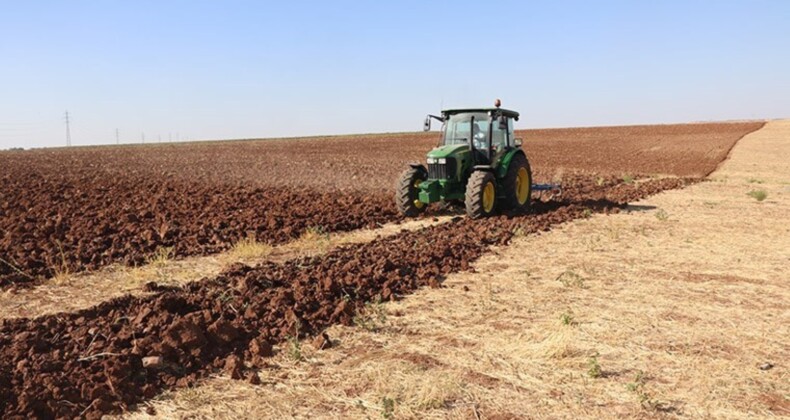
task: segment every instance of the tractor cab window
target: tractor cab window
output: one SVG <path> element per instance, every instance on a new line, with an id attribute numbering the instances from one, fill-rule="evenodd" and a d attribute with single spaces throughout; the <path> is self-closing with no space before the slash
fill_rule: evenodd
<path id="1" fill-rule="evenodd" d="M 507 139 L 507 129 L 501 129 L 497 120 L 492 127 L 492 148 L 497 151 L 500 151 L 506 148 L 508 144 Z"/>
<path id="2" fill-rule="evenodd" d="M 476 147 L 481 147 L 485 144 L 489 126 L 489 116 L 485 113 L 466 113 L 451 115 L 446 121 L 444 126 L 443 145 L 468 144 L 470 137 L 472 138 Z M 471 122 L 474 117 L 474 124 Z"/>
<path id="3" fill-rule="evenodd" d="M 515 146 L 515 142 L 514 123 L 514 119 L 512 118 L 508 118 L 508 135 L 510 146 Z"/>

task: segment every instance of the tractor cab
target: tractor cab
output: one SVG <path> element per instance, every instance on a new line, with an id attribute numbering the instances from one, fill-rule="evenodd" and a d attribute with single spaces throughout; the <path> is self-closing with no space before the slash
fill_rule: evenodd
<path id="1" fill-rule="evenodd" d="M 441 117 L 429 116 L 426 121 L 426 129 L 430 129 L 431 119 L 438 119 L 443 123 L 441 140 L 439 148 L 447 146 L 465 145 L 470 151 L 476 165 L 491 165 L 507 151 L 516 147 L 516 141 L 513 130 L 514 122 L 518 120 L 518 112 L 497 108 L 484 108 L 480 109 L 468 109 L 444 110 Z"/>
<path id="2" fill-rule="evenodd" d="M 427 115 L 424 126 L 425 131 L 430 131 L 432 119 L 442 123 L 441 137 L 438 145 L 426 155 L 427 168 L 421 164 L 410 164 L 410 168 L 402 174 L 396 195 L 396 203 L 404 215 L 414 216 L 422 212 L 427 205 L 434 202 L 464 202 L 469 215 L 474 218 L 490 215 L 494 213 L 495 208 L 524 210 L 528 207 L 531 188 L 531 173 L 526 156 L 520 147 L 521 143 L 514 135 L 514 123 L 520 117 L 517 112 L 500 108 L 498 99 L 494 108 L 454 109 L 442 111 L 440 116 Z"/>

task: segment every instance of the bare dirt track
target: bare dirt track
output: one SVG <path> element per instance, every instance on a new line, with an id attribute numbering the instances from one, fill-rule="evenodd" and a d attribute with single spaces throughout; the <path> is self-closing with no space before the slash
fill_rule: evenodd
<path id="1" fill-rule="evenodd" d="M 219 252 L 245 236 L 273 244 L 297 237 L 309 227 L 339 232 L 399 219 L 390 198 L 390 186 L 407 161 L 421 161 L 426 151 L 436 142 L 436 134 L 411 133 L 281 140 L 104 147 L 0 153 L 3 171 L 0 177 L 0 287 L 31 284 L 62 272 L 91 270 L 114 263 L 139 265 L 160 249 L 169 248 L 175 257 Z M 738 139 L 764 123 L 748 123 L 615 127 L 520 131 L 537 180 L 558 180 L 583 173 L 591 177 L 630 174 L 666 174 L 680 176 L 701 176 L 710 172 Z"/>

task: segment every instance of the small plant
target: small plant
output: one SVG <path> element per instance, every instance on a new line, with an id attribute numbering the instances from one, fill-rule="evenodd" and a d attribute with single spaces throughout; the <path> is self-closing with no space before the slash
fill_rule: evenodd
<path id="1" fill-rule="evenodd" d="M 639 370 L 636 375 L 634 381 L 626 385 L 627 389 L 635 394 L 640 405 L 644 408 L 654 410 L 658 408 L 661 404 L 650 396 L 650 395 L 645 389 L 646 379 L 643 371 Z"/>
<path id="2" fill-rule="evenodd" d="M 55 284 L 61 284 L 66 282 L 71 274 L 67 260 L 61 244 L 57 239 L 55 242 L 58 248 L 61 260 L 59 267 L 54 267 L 52 271 L 54 274 L 52 279 Z"/>
<path id="3" fill-rule="evenodd" d="M 575 325 L 576 323 L 574 319 L 573 314 L 569 311 L 565 312 L 563 312 L 560 316 L 560 322 L 564 325 L 568 326 Z"/>
<path id="4" fill-rule="evenodd" d="M 329 240 L 329 234 L 324 227 L 319 225 L 320 226 L 311 226 L 305 229 L 304 234 L 303 232 L 302 238 L 308 240 Z"/>
<path id="5" fill-rule="evenodd" d="M 622 176 L 623 183 L 628 184 L 632 184 L 634 181 L 634 177 L 630 175 L 626 174 Z"/>
<path id="6" fill-rule="evenodd" d="M 163 267 L 167 265 L 171 258 L 173 253 L 173 247 L 160 247 L 147 259 L 148 263 L 157 267 Z"/>
<path id="7" fill-rule="evenodd" d="M 259 242 L 253 237 L 246 237 L 233 245 L 231 252 L 234 257 L 240 259 L 249 259 L 262 258 L 267 256 L 272 252 L 273 247 L 267 243 Z"/>
<path id="8" fill-rule="evenodd" d="M 231 301 L 234 297 L 232 293 L 227 290 L 224 290 L 217 298 L 217 300 L 223 305 Z"/>
<path id="9" fill-rule="evenodd" d="M 298 336 L 294 335 L 287 338 L 288 346 L 288 354 L 291 359 L 298 362 L 305 360 L 302 354 L 301 344 L 298 338 Z"/>
<path id="10" fill-rule="evenodd" d="M 353 320 L 354 325 L 371 332 L 376 332 L 380 330 L 386 321 L 387 317 L 386 310 L 380 300 L 379 298 L 374 302 L 366 303 L 364 308 L 358 311 Z"/>
<path id="11" fill-rule="evenodd" d="M 765 182 L 762 180 L 754 178 L 751 178 L 746 181 L 749 183 L 763 184 Z"/>
<path id="12" fill-rule="evenodd" d="M 587 374 L 592 378 L 600 378 L 602 375 L 602 370 L 598 360 L 599 354 L 595 352 L 595 354 L 591 356 L 588 360 L 588 369 Z"/>
<path id="13" fill-rule="evenodd" d="M 565 287 L 570 287 L 585 288 L 585 279 L 578 274 L 570 270 L 566 270 L 557 277 L 556 280 L 561 282 Z"/>
<path id="14" fill-rule="evenodd" d="M 763 190 L 753 190 L 746 194 L 755 199 L 759 202 L 761 202 L 767 198 L 768 194 Z"/>
<path id="15" fill-rule="evenodd" d="M 596 185 L 599 186 L 599 187 L 604 185 L 605 181 L 605 179 L 604 178 L 599 176 L 596 180 Z"/>
<path id="16" fill-rule="evenodd" d="M 656 211 L 655 216 L 657 219 L 658 220 L 663 222 L 668 220 L 669 216 L 669 214 L 663 209 L 658 209 L 660 210 Z"/>
<path id="17" fill-rule="evenodd" d="M 590 209 L 584 209 L 582 214 L 583 218 L 588 219 L 588 218 L 592 217 L 592 210 Z"/>
<path id="18" fill-rule="evenodd" d="M 381 413 L 383 418 L 388 419 L 393 419 L 394 417 L 395 402 L 394 399 L 387 397 L 383 397 L 381 401 L 382 409 Z"/>

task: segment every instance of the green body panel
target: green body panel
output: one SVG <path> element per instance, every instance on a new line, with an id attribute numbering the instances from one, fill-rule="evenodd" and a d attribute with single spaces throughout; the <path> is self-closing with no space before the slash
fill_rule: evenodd
<path id="1" fill-rule="evenodd" d="M 427 159 L 454 159 L 456 162 L 456 173 L 449 179 L 429 179 L 419 185 L 419 200 L 425 203 L 430 203 L 449 200 L 462 200 L 464 197 L 468 175 L 471 171 L 472 162 L 471 153 L 467 144 L 457 144 L 436 147 L 427 154 Z"/>
<path id="2" fill-rule="evenodd" d="M 427 154 L 427 158 L 447 158 L 459 153 L 466 152 L 468 155 L 469 146 L 465 144 L 456 144 L 454 145 L 449 145 L 436 147 Z"/>
<path id="3" fill-rule="evenodd" d="M 463 199 L 465 192 L 466 184 L 451 180 L 427 180 L 420 184 L 419 189 L 420 189 L 418 199 L 425 203 L 431 203 L 441 201 Z"/>
<path id="4" fill-rule="evenodd" d="M 472 172 L 472 165 L 468 145 L 451 145 L 438 147 L 430 151 L 427 155 L 427 159 L 456 159 L 456 175 L 450 179 L 429 179 L 419 184 L 418 200 L 427 204 L 441 201 L 454 200 L 463 200 L 468 179 L 468 175 Z M 502 154 L 494 158 L 494 173 L 497 179 L 501 180 L 506 176 L 510 163 L 515 155 L 524 152 L 519 148 L 514 148 L 506 151 Z"/>
<path id="5" fill-rule="evenodd" d="M 523 151 L 519 148 L 515 148 L 505 153 L 503 157 L 498 161 L 498 165 L 495 170 L 497 179 L 503 179 L 506 175 L 508 171 L 511 162 L 515 155 L 519 153 L 523 154 Z"/>

